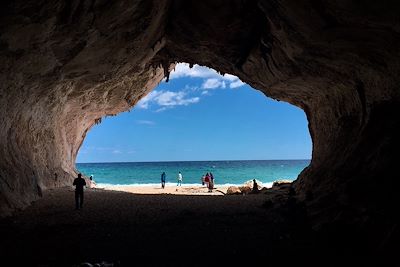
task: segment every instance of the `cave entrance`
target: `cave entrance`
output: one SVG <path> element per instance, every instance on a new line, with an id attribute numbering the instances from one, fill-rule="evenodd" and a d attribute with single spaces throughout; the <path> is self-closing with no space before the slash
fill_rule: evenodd
<path id="1" fill-rule="evenodd" d="M 215 187 L 225 191 L 230 185 L 240 185 L 256 179 L 261 187 L 270 187 L 275 180 L 294 180 L 303 169 L 309 165 L 311 156 L 311 140 L 307 125 L 307 118 L 303 111 L 295 106 L 266 97 L 263 93 L 242 82 L 238 77 L 229 74 L 221 75 L 212 69 L 195 65 L 191 69 L 187 63 L 179 63 L 172 72 L 168 83 L 164 80 L 129 111 L 114 117 L 108 117 L 90 131 L 79 151 L 77 158 L 76 168 L 86 176 L 93 175 L 98 187 L 102 187 L 139 192 L 153 192 L 152 189 L 160 189 L 160 174 L 166 172 L 166 188 L 177 188 L 177 175 L 180 170 L 183 175 L 183 187 L 200 188 L 196 192 L 208 192 L 201 180 L 204 175 L 211 172 L 215 178 Z"/>

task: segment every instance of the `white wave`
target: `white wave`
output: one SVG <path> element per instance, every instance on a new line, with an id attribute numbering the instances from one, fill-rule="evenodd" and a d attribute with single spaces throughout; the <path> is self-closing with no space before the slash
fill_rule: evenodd
<path id="1" fill-rule="evenodd" d="M 160 187 L 162 183 L 151 183 L 141 184 L 137 183 L 133 184 L 115 184 L 103 183 L 99 183 L 95 186 L 98 188 L 102 188 L 123 187 Z M 215 188 L 220 187 L 241 186 L 245 183 L 235 184 L 229 183 L 221 184 L 215 183 L 214 186 Z M 189 184 L 182 183 L 182 186 L 187 187 L 206 187 L 200 183 L 187 183 Z M 274 182 L 268 182 L 259 184 L 263 187 L 271 188 L 273 183 Z M 175 183 L 166 183 L 165 186 L 168 187 L 175 187 L 178 185 Z"/>

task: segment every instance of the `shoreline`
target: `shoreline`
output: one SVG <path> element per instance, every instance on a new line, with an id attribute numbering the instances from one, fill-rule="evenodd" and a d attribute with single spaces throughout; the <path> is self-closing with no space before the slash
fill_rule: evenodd
<path id="1" fill-rule="evenodd" d="M 230 187 L 237 187 L 235 188 L 247 187 L 252 188 L 253 185 L 248 183 L 251 181 L 241 184 L 228 184 L 214 185 L 212 192 L 209 192 L 206 185 L 198 184 L 183 184 L 182 186 L 178 186 L 174 183 L 166 183 L 165 188 L 161 188 L 161 184 L 156 183 L 148 184 L 130 184 L 126 185 L 116 184 L 97 184 L 93 187 L 88 187 L 88 189 L 97 189 L 111 191 L 116 191 L 137 194 L 158 195 L 162 194 L 185 195 L 225 195 Z M 273 182 L 261 183 L 258 180 L 259 189 L 265 188 L 269 189 L 272 188 L 273 184 L 280 181 L 285 182 L 294 182 L 289 180 L 277 180 Z"/>
<path id="2" fill-rule="evenodd" d="M 188 185 L 176 186 L 166 185 L 164 189 L 159 184 L 158 186 L 152 185 L 110 185 L 106 186 L 98 185 L 91 189 L 101 189 L 109 191 L 115 191 L 126 192 L 136 194 L 161 195 L 163 194 L 186 195 L 222 195 L 226 194 L 229 186 L 215 186 L 212 192 L 208 192 L 208 188 L 204 185 L 199 184 L 198 186 Z"/>

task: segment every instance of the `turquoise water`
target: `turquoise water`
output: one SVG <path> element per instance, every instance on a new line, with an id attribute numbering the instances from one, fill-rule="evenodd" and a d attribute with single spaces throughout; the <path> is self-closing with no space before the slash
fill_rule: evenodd
<path id="1" fill-rule="evenodd" d="M 271 185 L 274 180 L 282 179 L 295 180 L 301 171 L 310 164 L 310 160 L 248 160 L 244 161 L 195 161 L 173 162 L 135 162 L 113 163 L 77 163 L 76 168 L 86 176 L 92 175 L 98 186 L 117 185 L 136 185 L 140 186 L 147 185 L 159 185 L 161 173 L 165 171 L 167 176 L 166 183 L 172 185 L 176 183 L 179 170 L 183 176 L 183 185 L 197 185 L 201 184 L 201 177 L 208 172 L 212 172 L 215 179 L 215 184 L 224 185 L 240 185 L 249 180 L 256 179 L 261 182 L 265 186 Z"/>

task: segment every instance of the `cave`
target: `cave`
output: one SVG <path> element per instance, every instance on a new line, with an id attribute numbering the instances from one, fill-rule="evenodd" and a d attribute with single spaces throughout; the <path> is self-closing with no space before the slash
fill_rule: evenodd
<path id="1" fill-rule="evenodd" d="M 299 176 L 292 186 L 297 200 L 305 204 L 312 228 L 323 233 L 321 238 L 330 238 L 342 228 L 345 235 L 352 231 L 363 237 L 372 252 L 387 253 L 393 252 L 399 233 L 395 201 L 399 184 L 395 156 L 400 147 L 400 102 L 400 26 L 399 22 L 400 4 L 396 1 L 358 1 L 354 0 L 324 1 L 305 0 L 299 1 L 276 0 L 244 1 L 160 1 L 19 1 L 4 2 L 0 12 L 0 122 L 0 216 L 9 216 L 40 198 L 43 190 L 70 185 L 76 175 L 75 162 L 76 156 L 88 130 L 105 116 L 115 115 L 129 109 L 154 88 L 173 69 L 176 62 L 186 62 L 210 67 L 221 73 L 230 73 L 273 99 L 285 101 L 303 109 L 307 116 L 313 147 L 311 163 Z"/>

